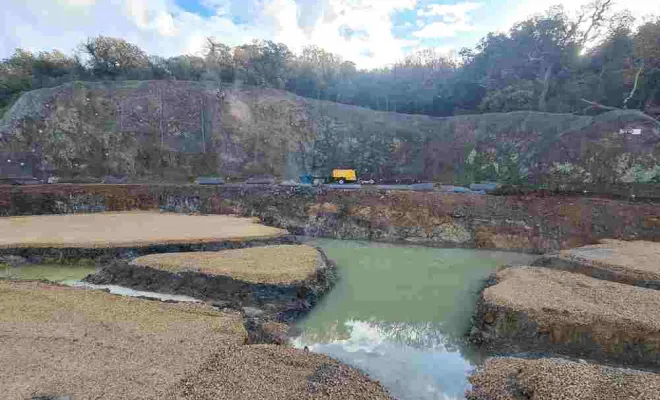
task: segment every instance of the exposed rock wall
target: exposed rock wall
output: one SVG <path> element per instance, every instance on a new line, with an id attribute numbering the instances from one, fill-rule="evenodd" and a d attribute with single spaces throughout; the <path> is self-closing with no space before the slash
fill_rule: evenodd
<path id="1" fill-rule="evenodd" d="M 429 180 L 463 182 L 488 179 L 514 183 L 577 182 L 581 183 L 644 182 L 660 181 L 660 124 L 637 111 L 614 111 L 595 117 L 531 112 L 473 115 L 440 118 L 375 111 L 357 107 L 299 97 L 290 93 L 268 89 L 211 86 L 200 82 L 167 81 L 122 82 L 75 82 L 25 93 L 0 122 L 0 152 L 23 164 L 24 171 L 0 163 L 0 172 L 9 171 L 16 175 L 32 174 L 55 175 L 70 179 L 98 179 L 106 175 L 127 176 L 131 182 L 152 181 L 182 182 L 201 174 L 235 175 L 268 174 L 290 178 L 306 172 L 327 173 L 334 166 L 356 167 L 362 175 L 387 178 L 403 176 Z"/>
<path id="2" fill-rule="evenodd" d="M 355 191 L 305 187 L 259 186 L 224 186 L 214 187 L 159 185 L 44 185 L 18 187 L 0 186 L 0 215 L 50 214 L 97 211 L 117 211 L 141 209 L 159 209 L 167 211 L 236 214 L 259 217 L 266 224 L 283 228 L 294 234 L 350 239 L 413 243 L 436 246 L 449 246 L 517 250 L 541 253 L 593 243 L 602 238 L 660 240 L 660 208 L 656 203 L 573 196 L 537 194 L 502 196 L 366 190 Z"/>

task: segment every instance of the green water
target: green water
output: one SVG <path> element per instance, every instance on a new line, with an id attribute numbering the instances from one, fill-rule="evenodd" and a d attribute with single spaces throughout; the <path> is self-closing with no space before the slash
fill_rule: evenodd
<path id="1" fill-rule="evenodd" d="M 327 240 L 311 240 L 310 244 L 321 246 L 329 257 L 338 264 L 340 278 L 336 285 L 298 326 L 302 334 L 293 341 L 296 346 L 308 346 L 310 350 L 327 354 L 363 370 L 379 381 L 396 397 L 403 399 L 461 399 L 468 385 L 466 378 L 480 360 L 479 355 L 464 340 L 482 281 L 499 266 L 505 264 L 526 264 L 536 257 L 519 253 L 462 249 L 437 249 L 418 247 L 389 245 L 366 242 Z"/>
<path id="2" fill-rule="evenodd" d="M 55 282 L 70 281 L 77 281 L 82 279 L 88 275 L 96 272 L 97 268 L 91 264 L 76 265 L 58 264 L 26 264 L 16 267 L 11 267 L 6 264 L 0 264 L 0 279 L 33 280 L 46 280 Z"/>

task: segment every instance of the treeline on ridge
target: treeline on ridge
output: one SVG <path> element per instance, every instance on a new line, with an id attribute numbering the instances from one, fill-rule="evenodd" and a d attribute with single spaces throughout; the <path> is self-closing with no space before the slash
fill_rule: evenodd
<path id="1" fill-rule="evenodd" d="M 314 46 L 304 48 L 300 54 L 294 54 L 286 45 L 269 41 L 259 41 L 231 48 L 215 38 L 208 38 L 203 56 L 188 55 L 166 58 L 148 55 L 140 48 L 121 39 L 101 36 L 89 39 L 80 45 L 76 55 L 67 55 L 59 51 L 33 53 L 20 49 L 0 63 L 0 116 L 22 92 L 76 80 L 136 80 L 167 79 L 222 82 L 284 89 L 302 96 L 360 106 L 377 110 L 438 116 L 523 110 L 569 113 L 592 113 L 614 108 L 638 109 L 652 116 L 660 116 L 660 17 L 648 17 L 640 24 L 627 12 L 612 14 L 612 0 L 595 0 L 576 15 L 570 15 L 559 6 L 516 24 L 507 33 L 490 33 L 473 49 L 464 48 L 456 56 L 440 55 L 431 50 L 417 52 L 390 66 L 371 70 L 359 70 L 354 63 Z"/>

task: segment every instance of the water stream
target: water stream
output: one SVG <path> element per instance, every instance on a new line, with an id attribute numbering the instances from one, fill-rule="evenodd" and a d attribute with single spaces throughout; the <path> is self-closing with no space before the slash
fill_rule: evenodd
<path id="1" fill-rule="evenodd" d="M 338 263 L 340 278 L 338 283 L 297 327 L 301 333 L 292 343 L 297 347 L 307 346 L 311 351 L 323 353 L 359 368 L 381 382 L 393 396 L 402 399 L 462 399 L 468 385 L 467 376 L 480 360 L 480 355 L 464 341 L 463 334 L 468 330 L 481 282 L 500 265 L 529 263 L 536 257 L 519 253 L 462 249 L 436 249 L 419 247 L 390 245 L 366 242 L 327 240 L 323 239 L 308 242 L 323 248 L 330 258 Z"/>

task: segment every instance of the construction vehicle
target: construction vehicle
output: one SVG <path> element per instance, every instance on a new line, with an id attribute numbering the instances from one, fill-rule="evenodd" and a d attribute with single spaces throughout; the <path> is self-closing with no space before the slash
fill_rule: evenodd
<path id="1" fill-rule="evenodd" d="M 341 184 L 348 183 L 353 183 L 357 182 L 357 175 L 355 169 L 333 169 L 331 177 L 329 179 L 329 183 L 337 183 Z"/>
<path id="2" fill-rule="evenodd" d="M 355 169 L 333 169 L 330 177 L 313 176 L 310 174 L 304 175 L 300 177 L 300 181 L 304 183 L 317 185 L 327 183 L 339 183 L 337 184 L 355 183 L 358 181 L 357 174 Z"/>

